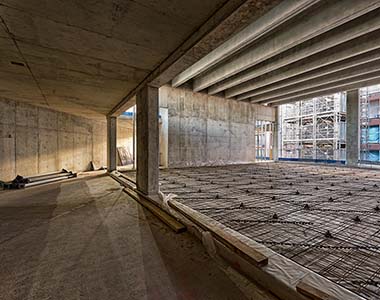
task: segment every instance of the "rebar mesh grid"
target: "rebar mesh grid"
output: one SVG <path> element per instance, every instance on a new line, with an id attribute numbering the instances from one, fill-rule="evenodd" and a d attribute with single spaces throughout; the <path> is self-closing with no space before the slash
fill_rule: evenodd
<path id="1" fill-rule="evenodd" d="M 173 193 L 177 195 L 176 200 L 271 248 L 275 251 L 358 294 L 368 299 L 380 299 L 380 175 L 380 171 L 340 167 L 282 163 L 259 163 L 247 165 L 234 165 L 218 167 L 206 167 L 162 170 L 160 174 L 161 191 L 166 194 Z"/>

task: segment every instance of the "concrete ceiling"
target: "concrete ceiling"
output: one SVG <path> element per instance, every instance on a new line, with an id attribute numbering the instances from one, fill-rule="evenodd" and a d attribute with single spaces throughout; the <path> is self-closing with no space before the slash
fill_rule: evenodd
<path id="1" fill-rule="evenodd" d="M 168 0 L 50 0 L 46 1 L 34 0 L 0 0 L 0 97 L 23 101 L 71 113 L 95 117 L 108 114 L 119 104 L 118 113 L 141 84 L 155 80 L 172 66 L 178 64 L 158 80 L 157 85 L 165 84 L 187 67 L 222 43 L 233 33 L 264 13 L 279 1 L 207 0 L 176 1 Z M 203 41 L 207 41 L 202 48 L 198 46 Z M 223 25 L 223 30 L 214 30 Z M 228 20 L 230 29 L 226 29 Z M 243 5 L 249 5 L 249 9 Z"/>
<path id="2" fill-rule="evenodd" d="M 282 2 L 262 17 L 255 21 L 197 62 L 176 76 L 171 84 L 176 87 L 186 83 L 191 84 L 195 92 L 203 91 L 212 94 L 220 94 L 237 100 L 276 106 L 281 104 L 380 83 L 380 0 L 368 0 L 354 1 L 350 0 L 332 1 L 308 0 L 289 0 Z"/>

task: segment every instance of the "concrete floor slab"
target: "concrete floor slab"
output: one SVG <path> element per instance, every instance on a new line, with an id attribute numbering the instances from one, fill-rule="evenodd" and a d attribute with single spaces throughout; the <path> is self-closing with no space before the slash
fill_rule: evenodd
<path id="1" fill-rule="evenodd" d="M 229 271 L 223 270 L 208 256 L 199 241 L 188 233 L 177 235 L 123 192 L 121 187 L 110 177 L 88 177 L 78 180 L 16 191 L 4 191 L 0 193 L 0 295 L 3 300 L 20 299 L 166 299 L 258 299 L 269 300 L 274 298 Z"/>

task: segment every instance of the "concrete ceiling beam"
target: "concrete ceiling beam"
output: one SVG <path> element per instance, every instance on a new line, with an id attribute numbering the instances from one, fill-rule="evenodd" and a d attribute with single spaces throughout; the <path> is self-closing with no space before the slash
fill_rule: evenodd
<path id="1" fill-rule="evenodd" d="M 265 62 L 256 67 L 244 71 L 236 75 L 218 83 L 212 86 L 208 90 L 208 94 L 214 94 L 236 86 L 278 69 L 309 58 L 314 55 L 319 54 L 323 55 L 322 52 L 337 47 L 342 44 L 347 43 L 354 43 L 355 39 L 363 37 L 368 34 L 374 33 L 380 29 L 380 13 L 377 9 L 371 17 L 360 22 L 359 25 L 350 23 L 318 38 L 316 42 L 306 46 L 301 45 L 296 51 L 293 51 L 286 55 L 281 55 Z M 354 50 L 349 49 L 348 51 L 353 55 L 355 54 Z M 375 43 L 370 41 L 372 46 Z M 363 43 L 367 43 L 369 41 L 364 41 Z M 366 14 L 363 19 L 368 16 Z M 376 37 L 373 38 L 378 41 Z"/>
<path id="2" fill-rule="evenodd" d="M 375 78 L 361 81 L 350 83 L 346 85 L 335 87 L 328 89 L 319 91 L 302 96 L 270 104 L 266 104 L 271 107 L 276 107 L 285 104 L 292 103 L 296 101 L 306 100 L 311 99 L 317 97 L 327 96 L 336 93 L 358 89 L 378 84 L 380 84 L 380 76 Z"/>
<path id="3" fill-rule="evenodd" d="M 346 35 L 348 30 L 345 30 L 343 25 L 380 7 L 380 2 L 375 0 L 359 1 L 361 2 L 345 0 L 335 2 L 329 1 L 321 8 L 308 18 L 299 18 L 295 24 L 284 29 L 279 30 L 274 36 L 269 36 L 259 44 L 255 44 L 246 50 L 234 56 L 227 61 L 202 75 L 194 79 L 193 87 L 194 91 L 200 91 L 240 73 L 256 65 L 283 53 L 304 43 L 322 35 L 336 28 L 341 27 L 345 39 L 338 37 L 340 43 L 353 38 Z M 325 43 L 318 43 L 304 49 L 315 50 L 307 54 L 305 50 L 292 54 L 293 62 L 319 52 L 340 44 L 334 41 L 336 37 L 333 39 L 328 40 L 330 45 L 325 45 Z M 239 77 L 231 82 L 227 82 L 217 88 L 211 87 L 209 93 L 214 94 L 240 83 L 252 79 L 252 76 Z M 359 25 L 362 34 L 365 32 L 372 32 L 371 28 L 365 28 Z M 350 33 L 354 29 L 350 28 Z"/>
<path id="4" fill-rule="evenodd" d="M 237 34 L 232 37 L 223 44 L 214 50 L 177 76 L 172 81 L 172 86 L 177 87 L 214 66 L 226 58 L 232 55 L 267 34 L 274 30 L 292 18 L 316 4 L 320 2 L 320 0 L 304 0 L 300 1 L 296 0 L 291 0 L 287 1 L 283 1 L 262 17 L 249 25 Z"/>
<path id="5" fill-rule="evenodd" d="M 377 60 L 343 70 L 344 71 L 337 71 L 325 76 L 307 80 L 303 82 L 297 84 L 291 85 L 285 88 L 270 92 L 254 97 L 249 98 L 251 103 L 256 103 L 265 101 L 269 101 L 273 99 L 277 99 L 289 95 L 293 95 L 296 93 L 326 85 L 327 84 L 333 84 L 336 82 L 340 82 L 343 80 L 348 80 L 352 79 L 355 80 L 358 76 L 365 75 L 371 76 L 371 74 L 380 70 L 380 57 L 378 56 Z"/>
<path id="6" fill-rule="evenodd" d="M 236 96 L 236 100 L 240 101 L 246 99 L 256 97 L 265 96 L 269 93 L 276 92 L 282 93 L 283 89 L 293 85 L 312 80 L 331 74 L 333 75 L 338 74 L 339 71 L 343 71 L 354 67 L 361 68 L 366 64 L 370 62 L 377 61 L 380 56 L 380 43 L 378 49 L 346 59 L 345 60 L 328 65 L 323 66 L 320 68 L 309 71 L 306 69 L 304 73 L 300 73 L 291 69 L 280 74 L 282 78 L 282 74 L 288 75 L 288 79 L 284 79 L 280 82 L 272 83 L 261 88 L 255 89 L 253 91 L 249 92 Z M 302 65 L 302 69 L 306 66 Z M 229 96 L 229 98 L 234 96 Z M 380 36 L 379 39 L 380 42 Z"/>
<path id="7" fill-rule="evenodd" d="M 301 91 L 271 99 L 259 102 L 261 104 L 276 106 L 286 103 L 309 99 L 334 93 L 346 91 L 351 89 L 360 88 L 362 87 L 380 83 L 380 71 L 376 71 L 371 73 L 350 78 L 319 86 L 315 88 L 305 89 Z"/>
<path id="8" fill-rule="evenodd" d="M 378 31 L 344 43 L 302 60 L 275 70 L 264 74 L 248 81 L 225 90 L 225 96 L 228 98 L 236 97 L 243 101 L 245 95 L 249 93 L 251 97 L 276 88 L 286 82 L 293 80 L 294 77 L 301 78 L 300 76 L 306 73 L 310 76 L 312 72 L 320 72 L 332 70 L 335 68 L 340 69 L 346 65 L 350 66 L 359 63 L 364 60 L 373 58 L 373 52 L 377 52 L 380 47 L 380 31 Z"/>

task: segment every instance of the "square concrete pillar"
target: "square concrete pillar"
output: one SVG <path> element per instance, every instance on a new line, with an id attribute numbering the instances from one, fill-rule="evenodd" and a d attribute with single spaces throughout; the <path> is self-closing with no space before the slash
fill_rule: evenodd
<path id="1" fill-rule="evenodd" d="M 112 171 L 116 170 L 117 166 L 116 160 L 117 150 L 117 118 L 112 116 L 108 116 L 110 117 L 107 117 L 107 168 L 108 172 L 112 172 Z"/>
<path id="2" fill-rule="evenodd" d="M 346 164 L 349 166 L 357 166 L 359 159 L 359 128 L 360 130 L 359 121 L 359 91 L 357 90 L 347 91 L 347 106 L 346 129 Z"/>
<path id="3" fill-rule="evenodd" d="M 136 181 L 138 190 L 147 195 L 154 195 L 158 193 L 159 189 L 159 109 L 159 97 L 158 88 L 146 86 L 138 92 L 136 100 L 137 118 L 137 172 Z"/>
<path id="4" fill-rule="evenodd" d="M 275 120 L 273 128 L 273 150 L 272 148 L 273 159 L 274 161 L 278 161 L 279 155 L 279 131 L 280 127 L 279 112 L 279 106 L 275 107 Z"/>

